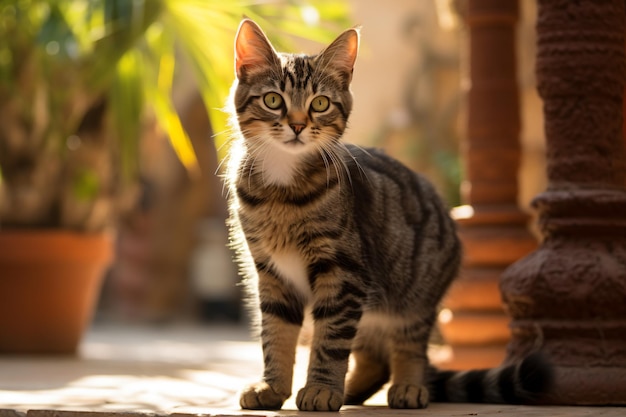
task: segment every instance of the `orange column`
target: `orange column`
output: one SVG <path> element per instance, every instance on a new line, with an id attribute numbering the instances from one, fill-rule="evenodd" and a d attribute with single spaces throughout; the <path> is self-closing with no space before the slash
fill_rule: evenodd
<path id="1" fill-rule="evenodd" d="M 507 351 L 508 361 L 514 361 L 534 350 L 542 349 L 556 367 L 555 389 L 552 402 L 570 404 L 626 404 L 626 187 L 625 148 L 622 134 L 624 89 L 626 73 L 625 38 L 625 5 L 623 0 L 540 0 L 537 29 L 538 45 L 536 66 L 538 90 L 544 104 L 548 184 L 547 190 L 536 197 L 533 204 L 539 214 L 539 223 L 544 239 L 537 250 L 507 270 L 502 279 L 503 297 L 512 316 L 512 338 Z"/>
<path id="2" fill-rule="evenodd" d="M 440 317 L 441 330 L 446 340 L 453 348 L 453 360 L 444 366 L 460 368 L 497 365 L 502 361 L 509 336 L 508 319 L 502 308 L 499 287 L 500 276 L 504 269 L 534 249 L 537 243 L 527 229 L 528 216 L 518 208 L 518 172 L 520 164 L 520 118 L 516 52 L 516 25 L 518 18 L 518 0 L 470 0 L 466 22 L 469 32 L 469 76 L 467 133 L 463 146 L 466 179 L 462 187 L 462 197 L 466 205 L 455 209 L 453 213 L 459 224 L 459 233 L 464 245 L 465 257 L 461 275 L 452 288 L 444 304 L 450 310 Z"/>

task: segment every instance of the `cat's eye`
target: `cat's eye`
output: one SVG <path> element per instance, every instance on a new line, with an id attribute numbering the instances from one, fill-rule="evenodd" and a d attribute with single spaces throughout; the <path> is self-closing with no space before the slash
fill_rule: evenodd
<path id="1" fill-rule="evenodd" d="M 329 98 L 325 96 L 321 95 L 316 97 L 315 97 L 311 103 L 311 109 L 314 111 L 319 112 L 323 112 L 327 110 L 329 108 L 330 102 Z"/>
<path id="2" fill-rule="evenodd" d="M 283 102 L 283 98 L 277 93 L 273 92 L 268 92 L 270 93 L 265 94 L 263 98 L 263 100 L 266 106 L 271 109 L 274 110 L 278 109 L 282 106 Z"/>

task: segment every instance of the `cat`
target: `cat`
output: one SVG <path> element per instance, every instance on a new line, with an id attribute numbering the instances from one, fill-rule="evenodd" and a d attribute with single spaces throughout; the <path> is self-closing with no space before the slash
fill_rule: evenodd
<path id="1" fill-rule="evenodd" d="M 359 44 L 359 29 L 346 30 L 318 55 L 311 56 L 277 53 L 257 23 L 245 18 L 241 23 L 235 39 L 235 80 L 231 94 L 234 133 L 225 180 L 229 195 L 231 240 L 253 303 L 260 314 L 260 332 L 264 361 L 263 380 L 243 390 L 239 401 L 243 409 L 280 409 L 291 393 L 296 344 L 307 306 L 313 315 L 314 329 L 306 385 L 297 393 L 296 404 L 301 411 L 336 411 L 344 404 L 361 404 L 391 379 L 387 404 L 393 408 L 425 408 L 429 401 L 523 402 L 546 388 L 550 369 L 537 354 L 518 364 L 489 370 L 463 372 L 439 371 L 428 364 L 427 345 L 442 297 L 459 270 L 463 250 L 446 207 L 429 182 L 380 150 L 362 148 L 341 142 L 353 104 L 350 86 Z M 355 365 L 347 377 L 349 355 L 353 354 Z"/>

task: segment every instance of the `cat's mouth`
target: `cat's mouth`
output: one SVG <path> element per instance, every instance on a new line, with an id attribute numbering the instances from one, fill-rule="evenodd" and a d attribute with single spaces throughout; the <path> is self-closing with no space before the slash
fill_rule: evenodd
<path id="1" fill-rule="evenodd" d="M 299 146 L 304 145 L 304 143 L 300 138 L 296 137 L 295 138 L 285 141 L 282 143 L 288 146 L 292 146 L 296 147 Z"/>

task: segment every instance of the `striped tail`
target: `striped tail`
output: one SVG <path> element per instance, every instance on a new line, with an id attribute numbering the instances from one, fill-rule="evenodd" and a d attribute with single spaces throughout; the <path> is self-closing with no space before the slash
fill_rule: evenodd
<path id="1" fill-rule="evenodd" d="M 432 402 L 504 403 L 513 404 L 525 404 L 538 402 L 550 389 L 552 382 L 552 367 L 541 353 L 534 353 L 524 358 L 520 363 L 489 369 L 465 371 L 443 371 L 434 368 L 430 378 L 430 397 Z"/>

